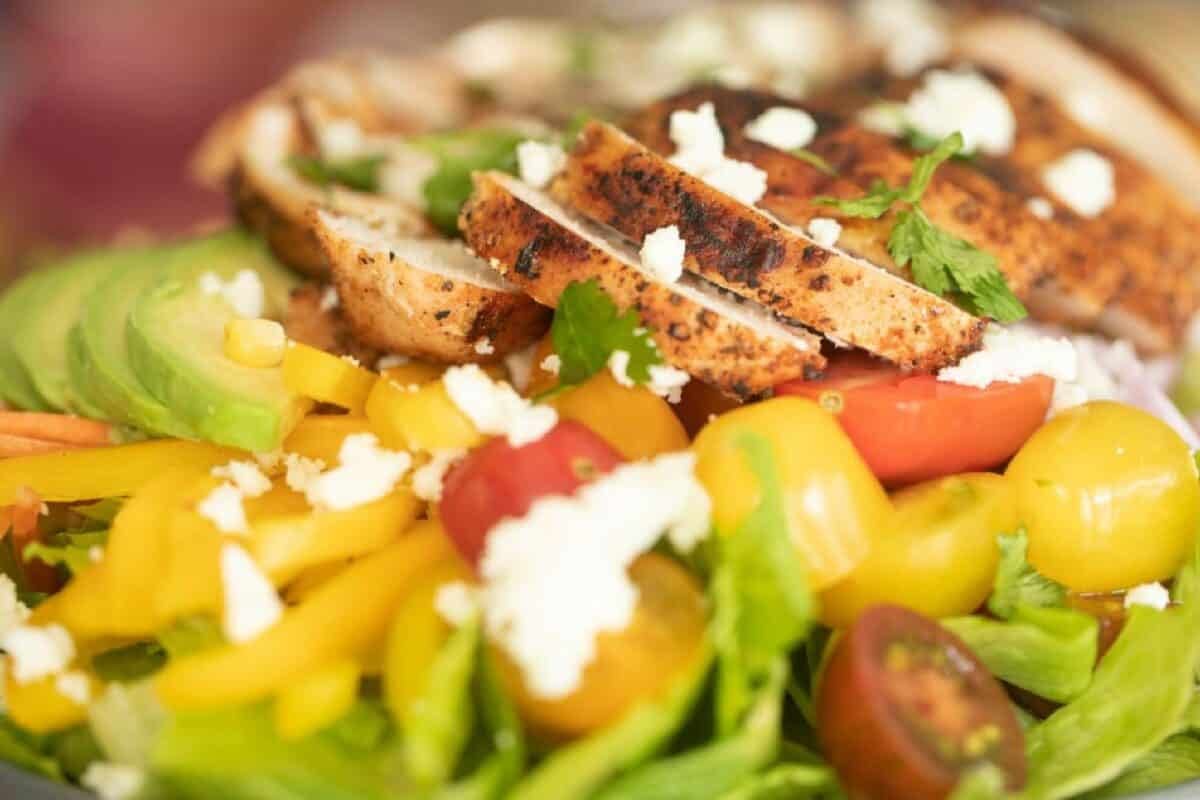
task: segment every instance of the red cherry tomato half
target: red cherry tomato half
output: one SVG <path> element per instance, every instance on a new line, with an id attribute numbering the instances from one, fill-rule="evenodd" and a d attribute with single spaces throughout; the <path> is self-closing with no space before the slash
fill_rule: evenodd
<path id="1" fill-rule="evenodd" d="M 1038 375 L 1019 383 L 996 383 L 982 389 L 941 382 L 931 375 L 911 375 L 861 354 L 844 354 L 834 359 L 820 380 L 789 382 L 776 387 L 776 395 L 801 395 L 815 400 L 833 413 L 875 475 L 888 487 L 911 484 L 942 476 L 991 469 L 1008 461 L 1043 422 L 1053 394 L 1053 379 Z"/>
<path id="2" fill-rule="evenodd" d="M 594 478 L 610 471 L 625 459 L 602 438 L 581 423 L 563 419 L 540 440 L 515 448 L 503 437 L 492 439 L 471 453 L 446 475 L 439 512 L 445 529 L 461 555 L 475 566 L 483 553 L 487 532 L 503 518 L 523 516 L 537 499 L 546 495 L 568 495 Z"/>
<path id="3" fill-rule="evenodd" d="M 1020 789 L 1027 773 L 1022 732 L 1002 686 L 956 636 L 927 618 L 901 607 L 881 605 L 866 611 L 835 645 L 817 691 L 818 734 L 824 750 L 850 796 L 867 800 L 935 800 L 948 796 L 965 773 L 991 762 L 1004 773 L 1008 789 Z"/>

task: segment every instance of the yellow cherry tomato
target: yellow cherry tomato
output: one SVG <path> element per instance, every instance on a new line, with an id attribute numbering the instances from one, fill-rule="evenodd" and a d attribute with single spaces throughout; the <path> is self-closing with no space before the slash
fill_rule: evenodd
<path id="1" fill-rule="evenodd" d="M 932 481 L 900 491 L 892 497 L 894 512 L 892 527 L 874 532 L 868 556 L 845 578 L 823 592 L 820 599 L 822 622 L 831 627 L 846 628 L 869 606 L 885 603 L 901 605 L 935 618 L 969 614 L 982 604 L 992 589 L 999 556 L 996 534 L 1014 531 L 1018 524 L 1014 490 L 1005 477 L 993 474 L 966 474 Z"/>
<path id="2" fill-rule="evenodd" d="M 702 655 L 707 621 L 704 594 L 696 578 L 668 557 L 652 553 L 639 557 L 630 568 L 629 576 L 638 589 L 639 599 L 632 621 L 623 631 L 599 634 L 596 639 L 596 655 L 584 671 L 579 688 L 563 699 L 546 699 L 532 694 L 525 686 L 519 668 L 499 651 L 501 670 L 521 717 L 535 735 L 550 742 L 580 737 L 613 723 L 639 703 L 657 699 L 670 689 L 678 677 Z"/>
<path id="3" fill-rule="evenodd" d="M 1028 561 L 1043 574 L 1079 592 L 1105 592 L 1170 578 L 1191 551 L 1200 521 L 1200 490 L 1196 466 L 1186 443 L 1166 424 L 1137 408 L 1109 402 L 1096 402 L 1060 414 L 1035 433 L 1014 458 L 1006 473 L 1015 485 L 1019 515 L 1029 534 Z"/>
<path id="4" fill-rule="evenodd" d="M 818 591 L 847 576 L 867 555 L 874 532 L 890 529 L 892 509 L 888 497 L 833 417 L 810 400 L 786 396 L 738 408 L 719 417 L 702 430 L 692 446 L 697 456 L 696 473 L 711 497 L 715 527 L 723 534 L 733 534 L 761 502 L 762 491 L 741 444 L 746 436 L 757 436 L 769 444 L 781 489 L 789 535 L 806 562 L 812 587 Z"/>
<path id="5" fill-rule="evenodd" d="M 291 342 L 286 349 L 282 363 L 283 379 L 287 388 L 300 396 L 346 408 L 352 413 L 361 414 L 370 390 L 379 376 L 348 358 L 343 358 L 297 342 Z"/>
<path id="6" fill-rule="evenodd" d="M 321 730 L 345 715 L 357 698 L 362 668 L 353 659 L 342 659 L 317 670 L 282 689 L 276 699 L 274 710 L 275 728 L 283 740 L 297 740 Z"/>
<path id="7" fill-rule="evenodd" d="M 627 459 L 637 460 L 686 449 L 691 441 L 667 401 L 641 386 L 627 387 L 619 385 L 609 370 L 602 370 L 580 385 L 567 390 L 550 401 L 562 418 L 581 422 L 604 439 Z"/>

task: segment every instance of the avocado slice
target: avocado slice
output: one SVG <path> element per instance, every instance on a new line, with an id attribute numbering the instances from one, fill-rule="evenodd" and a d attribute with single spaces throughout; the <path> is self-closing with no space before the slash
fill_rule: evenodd
<path id="1" fill-rule="evenodd" d="M 12 344 L 16 357 L 46 405 L 55 410 L 71 412 L 94 418 L 105 418 L 105 413 L 76 391 L 72 385 L 68 365 L 68 336 L 79 315 L 85 297 L 111 274 L 128 256 L 128 252 L 119 250 L 97 250 L 74 255 L 50 270 L 45 280 L 26 298 L 22 325 Z"/>
<path id="2" fill-rule="evenodd" d="M 164 275 L 137 296 L 129 312 L 127 326 L 127 351 L 134 373 L 149 392 L 201 438 L 250 451 L 275 450 L 311 404 L 286 389 L 280 368 L 248 368 L 228 358 L 224 352 L 225 323 L 237 317 L 231 305 L 219 295 L 207 294 L 201 287 L 201 277 L 210 271 L 227 281 L 243 268 L 257 271 L 266 288 L 266 316 L 282 316 L 289 292 L 300 281 L 272 258 L 264 244 L 239 231 L 218 235 L 175 256 Z"/>
<path id="3" fill-rule="evenodd" d="M 41 285 L 51 280 L 53 274 L 47 270 L 39 270 L 28 274 L 8 289 L 0 299 L 0 397 L 10 406 L 23 410 L 46 411 L 50 408 L 41 398 L 17 357 L 14 346 L 15 342 L 24 335 L 24 312 L 28 307 L 28 299 L 39 292 Z"/>

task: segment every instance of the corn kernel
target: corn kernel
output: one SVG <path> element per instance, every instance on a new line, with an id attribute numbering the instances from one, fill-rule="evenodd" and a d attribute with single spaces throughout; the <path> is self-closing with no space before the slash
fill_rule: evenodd
<path id="1" fill-rule="evenodd" d="M 286 336 L 283 326 L 277 322 L 265 319 L 235 319 L 227 323 L 225 328 L 224 347 L 225 355 L 235 362 L 248 367 L 261 368 L 275 367 L 281 365 L 286 347 Z"/>

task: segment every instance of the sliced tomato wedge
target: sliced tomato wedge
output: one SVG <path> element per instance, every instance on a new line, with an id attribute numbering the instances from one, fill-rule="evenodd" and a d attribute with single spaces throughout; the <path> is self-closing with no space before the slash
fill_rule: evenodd
<path id="1" fill-rule="evenodd" d="M 1002 686 L 956 636 L 927 618 L 898 606 L 881 605 L 864 612 L 834 647 L 817 692 L 818 734 L 825 753 L 840 777 L 848 795 L 865 800 L 922 800 L 947 797 L 965 774 L 991 762 L 1004 773 L 1007 787 L 1015 791 L 1024 785 L 1026 769 L 1023 735 Z"/>
<path id="2" fill-rule="evenodd" d="M 471 453 L 446 475 L 439 512 L 447 533 L 463 557 L 476 566 L 483 552 L 488 531 L 503 518 L 523 516 L 537 499 L 547 495 L 569 495 L 584 484 L 614 468 L 624 460 L 616 450 L 597 434 L 581 423 L 563 420 L 538 441 L 515 448 L 503 437 L 493 439 Z"/>
<path id="3" fill-rule="evenodd" d="M 1043 422 L 1053 394 L 1053 379 L 1037 375 L 1019 383 L 995 383 L 983 389 L 941 382 L 931 375 L 911 375 L 862 354 L 848 353 L 831 360 L 824 376 L 818 380 L 789 382 L 776 387 L 776 395 L 801 395 L 815 400 L 834 415 L 872 470 L 886 486 L 895 487 L 959 473 L 988 470 L 1006 463 Z"/>

